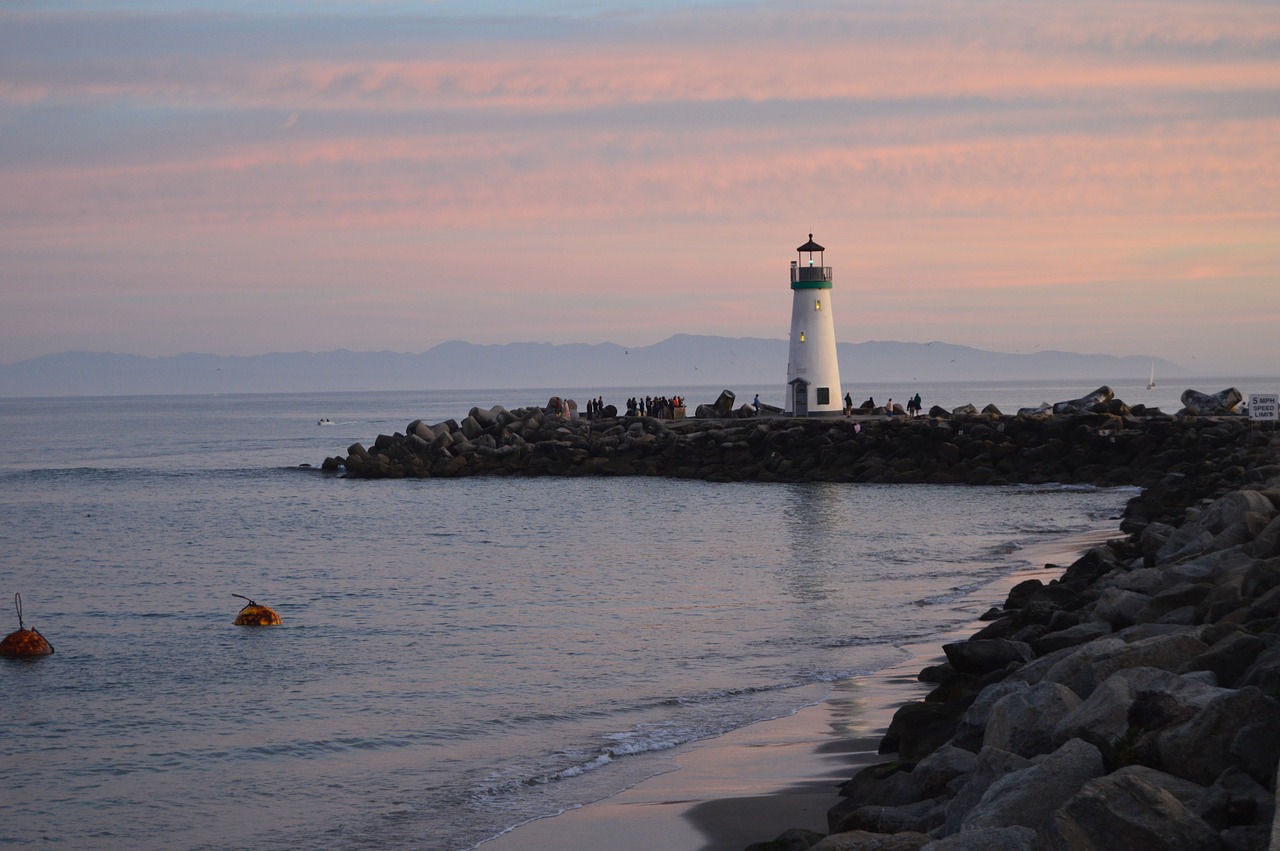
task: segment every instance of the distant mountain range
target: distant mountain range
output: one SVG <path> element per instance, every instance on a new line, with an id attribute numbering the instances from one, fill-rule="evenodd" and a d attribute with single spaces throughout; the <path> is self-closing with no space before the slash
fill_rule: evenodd
<path id="1" fill-rule="evenodd" d="M 680 335 L 650 346 L 526 343 L 480 345 L 457 341 L 444 342 L 420 354 L 348 351 L 273 353 L 250 356 L 196 354 L 156 357 L 77 351 L 44 356 L 0 366 L 0 397 L 469 389 L 623 387 L 736 386 L 786 382 L 787 340 Z M 837 344 L 843 384 L 898 381 L 1031 380 L 1081 379 L 1099 384 L 1146 378 L 1153 365 L 1159 378 L 1187 376 L 1190 372 L 1164 359 L 1044 351 L 1028 354 L 995 352 L 939 342 L 917 343 L 873 341 Z"/>

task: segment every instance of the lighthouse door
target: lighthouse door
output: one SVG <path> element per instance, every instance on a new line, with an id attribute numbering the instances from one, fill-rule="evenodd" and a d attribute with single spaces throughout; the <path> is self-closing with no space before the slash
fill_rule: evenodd
<path id="1" fill-rule="evenodd" d="M 792 407 L 793 415 L 797 417 L 808 417 L 808 389 L 809 383 L 798 378 L 791 381 L 793 402 Z"/>

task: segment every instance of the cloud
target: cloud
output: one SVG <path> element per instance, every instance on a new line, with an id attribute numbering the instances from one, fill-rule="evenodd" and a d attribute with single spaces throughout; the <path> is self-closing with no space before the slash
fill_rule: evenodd
<path id="1" fill-rule="evenodd" d="M 205 13 L 45 11 L 0 13 L 0 226 L 0 271 L 11 281 L 42 282 L 68 302 L 77 288 L 118 287 L 169 317 L 201 315 L 172 292 L 177 279 L 195 303 L 242 299 L 245 314 L 308 291 L 316 329 L 352 328 L 352 316 L 368 316 L 367 339 L 377 339 L 378 304 L 417 307 L 432 315 L 402 332 L 444 335 L 467 316 L 468 299 L 447 291 L 483 255 L 488 334 L 545 322 L 550 339 L 610 338 L 609 316 L 623 329 L 770 333 L 774 272 L 803 232 L 823 232 L 851 279 L 877 282 L 857 302 L 882 329 L 979 344 L 998 331 L 984 316 L 999 316 L 1009 336 L 1034 319 L 1035 299 L 1082 328 L 1093 316 L 1084 303 L 1110 293 L 1129 325 L 1166 281 L 1182 294 L 1204 287 L 1225 301 L 1264 298 L 1278 259 L 1267 238 L 1280 222 L 1280 22 L 1266 4 L 975 2 L 763 3 L 511 13 L 299 11 Z M 33 328 L 61 302 L 36 295 L 12 322 Z M 982 310 L 997 292 L 1012 306 Z M 88 334 L 94 314 L 64 334 Z M 411 295 L 415 285 L 433 289 L 427 302 Z M 102 309 L 100 322 L 126 321 Z"/>

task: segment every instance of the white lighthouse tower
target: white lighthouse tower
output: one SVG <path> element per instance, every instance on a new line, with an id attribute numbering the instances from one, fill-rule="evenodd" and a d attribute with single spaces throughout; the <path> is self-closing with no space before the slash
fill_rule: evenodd
<path id="1" fill-rule="evenodd" d="M 786 395 L 787 407 L 794 416 L 836 416 L 842 414 L 843 408 L 831 298 L 832 282 L 832 269 L 823 265 L 824 247 L 814 242 L 810 233 L 808 242 L 797 249 L 799 259 L 791 263 L 791 287 L 793 294 Z M 816 266 L 813 255 L 818 254 Z"/>

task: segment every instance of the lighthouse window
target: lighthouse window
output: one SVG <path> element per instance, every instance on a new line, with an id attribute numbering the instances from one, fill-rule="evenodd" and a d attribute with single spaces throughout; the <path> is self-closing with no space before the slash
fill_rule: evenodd
<path id="1" fill-rule="evenodd" d="M 820 387 L 816 389 L 816 404 L 821 405 L 825 405 L 830 404 L 830 388 L 824 387 Z"/>
<path id="2" fill-rule="evenodd" d="M 821 300 L 815 300 L 815 311 L 820 311 L 822 308 Z"/>
<path id="3" fill-rule="evenodd" d="M 805 332 L 801 331 L 799 336 L 799 340 L 801 343 L 805 342 Z"/>

